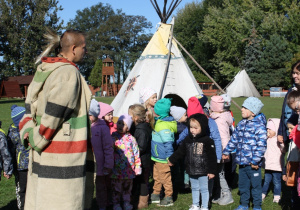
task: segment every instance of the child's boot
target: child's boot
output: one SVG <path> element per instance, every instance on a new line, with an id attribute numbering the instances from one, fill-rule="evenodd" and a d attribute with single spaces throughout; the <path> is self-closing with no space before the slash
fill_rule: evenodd
<path id="1" fill-rule="evenodd" d="M 275 195 L 273 201 L 275 203 L 279 203 L 280 201 L 280 195 Z"/>
<path id="2" fill-rule="evenodd" d="M 158 194 L 151 194 L 151 203 L 160 203 L 160 195 Z"/>
<path id="3" fill-rule="evenodd" d="M 169 206 L 173 206 L 173 201 L 172 197 L 167 197 L 167 196 L 163 198 L 160 203 L 159 206 L 165 206 L 165 207 Z"/>
<path id="4" fill-rule="evenodd" d="M 262 193 L 262 200 L 263 202 L 266 196 L 266 194 Z"/>
<path id="5" fill-rule="evenodd" d="M 138 209 L 141 209 L 149 207 L 148 206 L 148 200 L 149 196 L 148 195 L 146 196 L 140 196 L 139 198 Z"/>
<path id="6" fill-rule="evenodd" d="M 233 203 L 234 201 L 232 197 L 230 190 L 229 192 L 225 192 L 223 193 L 223 197 L 219 200 L 218 204 L 221 205 L 227 205 Z"/>

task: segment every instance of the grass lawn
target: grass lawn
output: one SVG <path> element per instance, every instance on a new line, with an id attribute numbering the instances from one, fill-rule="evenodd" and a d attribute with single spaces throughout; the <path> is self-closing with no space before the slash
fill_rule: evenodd
<path id="1" fill-rule="evenodd" d="M 3 177 L 0 183 L 0 210 L 12 210 L 17 209 L 16 202 L 15 193 L 14 176 L 9 181 Z M 266 116 L 268 120 L 268 118 L 279 118 L 281 114 L 281 107 L 283 102 L 283 98 L 277 98 L 261 97 L 261 99 L 264 104 L 262 111 Z M 7 132 L 9 126 L 12 122 L 10 116 L 11 111 L 10 109 L 11 105 L 16 104 L 20 106 L 24 106 L 24 100 L 16 100 L 0 99 L 0 119 L 2 122 L 2 129 Z M 274 210 L 285 209 L 289 209 L 290 192 L 288 188 L 283 184 L 282 192 L 282 206 L 272 203 L 273 196 L 271 191 L 263 203 L 262 209 Z M 178 194 L 177 200 L 174 202 L 174 206 L 166 208 L 164 207 L 157 207 L 155 204 L 151 204 L 148 209 L 187 209 L 192 203 L 192 197 L 190 192 L 185 194 Z M 212 209 L 221 210 L 231 210 L 235 208 L 239 205 L 239 201 L 238 188 L 233 188 L 232 193 L 235 202 L 233 204 L 225 206 L 220 206 L 216 204 L 212 204 Z M 241 112 L 232 103 L 231 108 L 235 117 L 236 125 L 241 119 Z M 108 103 L 112 103 L 110 102 L 114 99 L 110 97 L 100 97 L 96 100 Z M 245 98 L 235 98 L 234 100 L 241 106 Z M 93 207 L 91 208 L 97 210 L 97 205 L 94 198 Z"/>

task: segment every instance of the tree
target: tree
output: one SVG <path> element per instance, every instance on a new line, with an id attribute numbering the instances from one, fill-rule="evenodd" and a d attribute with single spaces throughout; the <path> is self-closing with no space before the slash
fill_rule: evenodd
<path id="1" fill-rule="evenodd" d="M 86 8 L 81 11 L 77 11 L 76 17 L 68 23 L 68 26 L 83 31 L 87 31 L 87 46 L 88 52 L 87 57 L 80 66 L 81 72 L 87 77 L 89 76 L 90 72 L 93 67 L 96 60 L 101 59 L 107 55 L 115 61 L 115 69 L 117 80 L 117 82 L 120 82 L 121 78 L 125 79 L 128 72 L 145 47 L 150 38 L 151 34 L 145 34 L 146 30 L 152 27 L 151 23 L 147 21 L 145 17 L 141 16 L 131 16 L 127 15 L 120 10 L 114 11 L 109 4 L 99 3 L 89 8 Z"/>
<path id="2" fill-rule="evenodd" d="M 88 76 L 88 80 L 93 87 L 100 87 L 102 84 L 102 60 L 100 59 L 98 59 L 95 64 L 93 68 L 89 77 Z"/>
<path id="3" fill-rule="evenodd" d="M 15 1 L 11 0 L 0 0 L 0 24 L 1 28 L 0 33 L 0 56 L 3 56 L 1 62 L 2 70 L 1 74 L 4 76 L 9 76 L 25 74 L 26 75 L 35 73 L 34 59 L 42 52 L 43 40 L 43 35 L 47 26 L 58 32 L 62 27 L 62 23 L 56 13 L 63 9 L 58 6 L 58 1 L 54 0 L 45 0 L 33 1 L 19 0 Z"/>

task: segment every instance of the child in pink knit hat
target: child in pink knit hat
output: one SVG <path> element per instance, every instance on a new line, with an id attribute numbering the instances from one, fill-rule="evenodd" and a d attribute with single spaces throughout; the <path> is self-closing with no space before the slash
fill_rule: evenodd
<path id="1" fill-rule="evenodd" d="M 111 180 L 113 192 L 113 209 L 122 209 L 120 205 L 121 201 L 121 196 L 123 201 L 123 209 L 131 209 L 133 208 L 130 203 L 131 193 L 133 182 L 134 177 L 141 174 L 141 163 L 138 144 L 137 144 L 136 140 L 129 132 L 131 126 L 133 121 L 131 115 L 125 114 L 119 117 L 117 124 L 117 131 L 112 134 L 114 141 L 114 167 L 112 171 Z"/>
<path id="2" fill-rule="evenodd" d="M 98 116 L 99 120 L 100 119 L 106 120 L 105 121 L 110 130 L 110 134 L 111 134 L 117 130 L 117 126 L 116 125 L 113 121 L 113 111 L 114 111 L 113 107 L 108 104 L 102 102 L 98 102 L 100 107 L 100 114 Z"/>

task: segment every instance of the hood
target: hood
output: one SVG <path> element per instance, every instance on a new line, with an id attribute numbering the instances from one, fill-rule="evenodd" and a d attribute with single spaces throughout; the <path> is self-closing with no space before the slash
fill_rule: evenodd
<path id="1" fill-rule="evenodd" d="M 263 123 L 265 126 L 267 122 L 265 115 L 262 113 L 260 113 L 254 117 L 251 121 L 258 122 L 259 123 Z"/>
<path id="2" fill-rule="evenodd" d="M 276 135 L 274 136 L 277 136 L 277 134 L 280 122 L 280 119 L 276 118 L 271 118 L 269 119 L 268 119 L 267 123 L 267 127 L 266 125 L 267 129 L 269 129 L 275 131 Z"/>
<path id="3" fill-rule="evenodd" d="M 201 138 L 199 137 L 207 136 L 208 126 L 208 118 L 203 114 L 202 114 L 196 113 L 198 114 L 191 115 L 188 120 L 188 128 L 190 128 L 190 122 L 191 118 L 192 118 L 198 121 L 201 127 L 201 133 L 196 135 L 196 138 Z M 190 138 L 193 138 L 193 136 L 190 131 L 190 129 L 188 129 L 189 134 Z"/>

